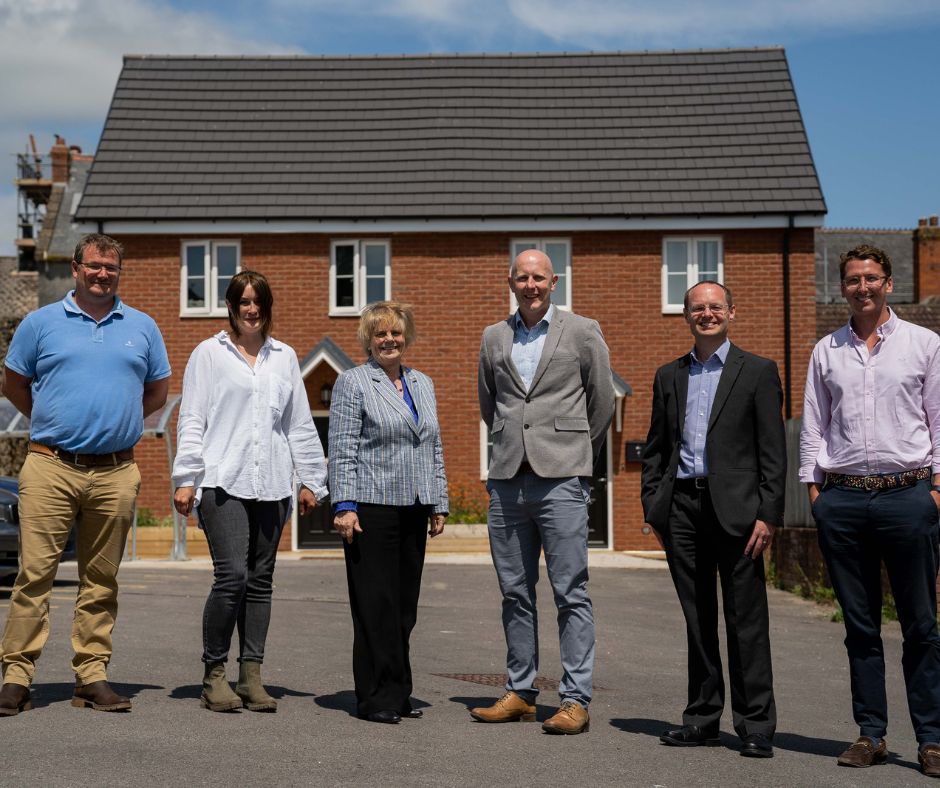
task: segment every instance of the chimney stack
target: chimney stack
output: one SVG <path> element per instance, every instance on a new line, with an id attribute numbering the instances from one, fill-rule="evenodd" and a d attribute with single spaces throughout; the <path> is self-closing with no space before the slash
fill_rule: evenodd
<path id="1" fill-rule="evenodd" d="M 940 297 L 940 228 L 937 215 L 933 215 L 928 218 L 921 218 L 914 233 L 914 270 L 915 300 L 922 302 L 931 297 Z"/>
<path id="2" fill-rule="evenodd" d="M 70 152 L 64 140 L 61 136 L 56 135 L 56 140 L 50 151 L 50 156 L 52 167 L 52 179 L 53 183 L 67 183 L 69 178 L 70 166 Z"/>

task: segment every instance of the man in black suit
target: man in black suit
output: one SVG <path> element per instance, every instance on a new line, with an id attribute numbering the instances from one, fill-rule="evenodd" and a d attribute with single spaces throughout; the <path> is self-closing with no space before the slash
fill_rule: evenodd
<path id="1" fill-rule="evenodd" d="M 786 463 L 785 433 L 781 415 L 782 390 L 775 362 L 741 351 L 726 338 L 735 313 L 731 292 L 718 282 L 706 281 L 691 287 L 685 296 L 683 313 L 694 339 L 693 351 L 660 368 L 655 376 L 651 422 L 643 457 L 641 494 L 645 518 L 662 541 L 688 629 L 688 702 L 681 727 L 662 733 L 661 742 L 675 746 L 717 745 L 720 718 L 724 707 L 724 687 L 719 649 L 716 571 L 720 578 L 727 634 L 733 724 L 743 743 L 742 756 L 772 758 L 776 716 L 773 688 L 763 556 L 783 518 Z"/>

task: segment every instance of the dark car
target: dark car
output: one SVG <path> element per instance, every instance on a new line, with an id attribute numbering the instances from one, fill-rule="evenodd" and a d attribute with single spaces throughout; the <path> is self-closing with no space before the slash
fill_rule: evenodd
<path id="1" fill-rule="evenodd" d="M 15 573 L 18 569 L 19 538 L 18 487 L 18 480 L 12 477 L 0 476 L 0 576 Z M 73 526 L 61 560 L 70 560 L 75 558 L 75 530 Z"/>

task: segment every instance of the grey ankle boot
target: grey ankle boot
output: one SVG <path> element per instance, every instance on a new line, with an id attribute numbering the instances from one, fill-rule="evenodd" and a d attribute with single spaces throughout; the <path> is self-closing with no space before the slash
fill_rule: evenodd
<path id="1" fill-rule="evenodd" d="M 203 681 L 203 687 L 200 702 L 202 707 L 212 711 L 221 712 L 236 710 L 242 708 L 242 700 L 232 689 L 226 679 L 225 672 L 225 664 L 221 662 L 206 663 Z"/>
<path id="2" fill-rule="evenodd" d="M 277 701 L 269 696 L 261 683 L 260 668 L 260 662 L 245 661 L 240 663 L 239 678 L 235 691 L 244 703 L 245 708 L 251 711 L 266 712 L 277 712 Z"/>

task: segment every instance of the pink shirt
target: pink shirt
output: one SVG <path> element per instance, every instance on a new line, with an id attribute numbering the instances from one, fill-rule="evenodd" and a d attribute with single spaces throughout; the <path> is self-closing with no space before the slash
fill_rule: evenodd
<path id="1" fill-rule="evenodd" d="M 871 353 L 849 323 L 818 342 L 811 357 L 805 389 L 800 444 L 800 481 L 823 483 L 826 471 L 860 476 L 892 473 L 930 466 L 934 474 L 940 473 L 940 337 L 933 331 L 900 319 L 892 310 L 889 320 L 876 329 L 880 340 Z"/>

